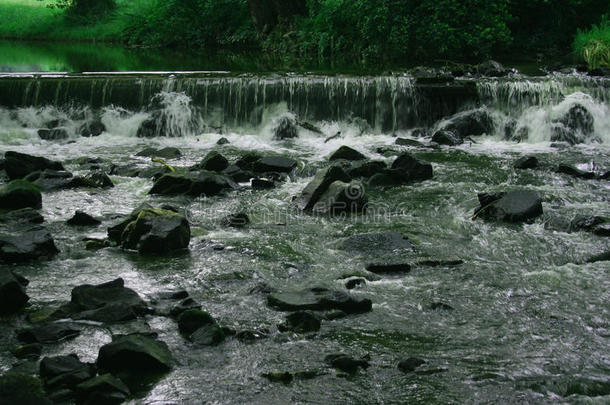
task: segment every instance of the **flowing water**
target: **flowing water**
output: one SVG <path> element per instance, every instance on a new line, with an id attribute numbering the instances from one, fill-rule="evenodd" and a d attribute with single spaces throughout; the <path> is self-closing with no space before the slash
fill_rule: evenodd
<path id="1" fill-rule="evenodd" d="M 13 150 L 60 160 L 75 174 L 83 171 L 74 159 L 84 156 L 101 158 L 116 164 L 152 165 L 149 159 L 134 156 L 145 147 L 177 146 L 185 156 L 167 162 L 177 167 L 195 164 L 212 149 L 233 160 L 248 150 L 293 157 L 300 162 L 296 173 L 274 190 L 256 191 L 246 187 L 222 196 L 196 199 L 147 196 L 152 180 L 114 176 L 115 188 L 105 191 L 68 190 L 44 193 L 42 214 L 62 253 L 49 262 L 9 266 L 30 280 L 27 292 L 34 310 L 68 302 L 72 288 L 81 284 L 98 284 L 119 277 L 145 298 L 166 290 L 185 289 L 222 324 L 239 330 L 270 329 L 270 337 L 245 344 L 233 338 L 216 347 L 196 347 L 182 339 L 173 320 L 152 315 L 146 321 L 169 346 L 178 363 L 171 372 L 132 402 L 150 404 L 253 404 L 324 403 L 328 404 L 603 403 L 610 401 L 610 266 L 607 261 L 584 265 L 587 258 L 609 249 L 608 239 L 588 233 L 554 230 L 548 223 L 581 215 L 610 216 L 610 188 L 608 180 L 582 180 L 552 171 L 560 162 L 610 170 L 610 80 L 572 74 L 496 79 L 463 79 L 451 85 L 419 85 L 409 76 L 364 77 L 300 75 L 236 75 L 217 73 L 52 74 L 8 74 L 0 77 L 0 151 Z M 460 257 L 462 266 L 417 267 L 407 274 L 382 277 L 354 290 L 355 295 L 372 299 L 373 311 L 323 323 L 319 333 L 302 336 L 276 332 L 285 315 L 267 307 L 264 296 L 249 291 L 263 282 L 281 290 L 315 286 L 343 289 L 343 275 L 363 272 L 362 263 L 336 246 L 341 239 L 358 233 L 390 231 L 405 233 L 426 257 Z M 390 163 L 403 150 L 433 164 L 434 179 L 384 190 L 368 189 L 369 209 L 365 215 L 332 218 L 298 213 L 291 208 L 291 197 L 299 193 L 335 149 L 346 144 L 370 157 Z M 193 233 L 188 254 L 150 259 L 112 247 L 95 252 L 84 251 L 82 237 L 105 237 L 105 228 L 142 203 L 173 203 L 187 212 Z M 415 127 L 431 128 L 451 114 L 476 107 L 486 108 L 494 117 L 496 132 L 454 148 L 394 147 L 395 136 L 411 136 Z M 531 224 L 513 225 L 471 220 L 478 192 L 514 189 L 534 189 L 543 195 L 544 215 Z M 551 124 L 578 102 L 594 117 L 594 137 L 587 143 L 567 148 L 551 147 Z M 99 347 L 111 340 L 110 330 L 91 326 L 77 339 L 46 348 L 43 355 L 78 353 L 83 360 L 94 361 Z M 278 118 L 289 113 L 318 126 L 324 135 L 301 129 L 297 140 L 274 141 L 271 129 Z M 346 377 L 326 367 L 324 356 L 337 352 L 370 357 L 371 367 Z M 13 318 L 0 329 L 0 371 L 7 371 L 15 361 L 7 350 L 15 344 L 14 329 L 26 321 Z M 271 370 L 321 370 L 322 375 L 286 384 L 269 382 L 260 375 Z M 75 230 L 64 224 L 77 208 L 104 220 L 98 229 Z M 138 126 L 153 115 L 168 123 L 167 137 L 137 138 Z M 57 119 L 71 136 L 67 141 L 41 141 L 36 130 Z M 503 141 L 504 125 L 512 119 L 529 130 L 529 139 L 520 143 Z M 220 218 L 238 211 L 246 211 L 252 223 L 239 231 L 221 227 Z M 107 129 L 100 137 L 80 138 L 77 128 L 92 117 L 99 117 Z M 396 368 L 397 361 L 414 356 L 428 361 L 420 372 L 405 374 Z M 511 164 L 523 155 L 537 155 L 543 169 L 516 171 Z M 436 301 L 452 306 L 453 310 L 430 309 Z M 325 143 L 324 138 L 340 131 L 342 136 Z M 226 137 L 231 144 L 216 146 L 218 138 Z"/>

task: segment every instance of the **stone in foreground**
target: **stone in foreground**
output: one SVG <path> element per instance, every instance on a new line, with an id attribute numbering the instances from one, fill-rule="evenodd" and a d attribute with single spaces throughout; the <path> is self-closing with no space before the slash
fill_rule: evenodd
<path id="1" fill-rule="evenodd" d="M 165 372 L 170 370 L 172 362 L 172 356 L 166 344 L 151 337 L 140 334 L 133 334 L 131 335 L 121 336 L 114 338 L 112 342 L 101 347 L 97 361 L 97 366 L 101 371 L 115 373 L 137 373 L 141 371 L 146 372 Z"/>
<path id="2" fill-rule="evenodd" d="M 0 272 L 0 314 L 11 314 L 16 312 L 23 308 L 29 299 L 29 298 L 25 292 L 25 287 L 21 280 L 17 277 L 8 269 L 2 269 Z"/>

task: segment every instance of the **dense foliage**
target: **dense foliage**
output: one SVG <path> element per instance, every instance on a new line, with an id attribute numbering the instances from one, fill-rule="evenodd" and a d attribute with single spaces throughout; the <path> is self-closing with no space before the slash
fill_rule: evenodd
<path id="1" fill-rule="evenodd" d="M 579 30 L 574 41 L 573 47 L 576 54 L 582 57 L 591 69 L 596 69 L 602 67 L 610 67 L 610 16 L 604 15 L 599 25 L 593 25 L 590 30 L 583 31 Z"/>

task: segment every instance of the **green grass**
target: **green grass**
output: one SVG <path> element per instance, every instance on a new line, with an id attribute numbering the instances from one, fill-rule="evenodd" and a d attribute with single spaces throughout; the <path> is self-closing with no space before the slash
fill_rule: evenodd
<path id="1" fill-rule="evenodd" d="M 610 67 L 610 19 L 608 15 L 603 15 L 600 25 L 593 25 L 588 31 L 578 31 L 573 44 L 574 53 L 580 58 L 585 61 L 590 69 L 595 69 L 601 67 Z"/>
<path id="2" fill-rule="evenodd" d="M 84 41 L 93 41 L 116 42 L 123 40 L 123 32 L 132 18 L 149 13 L 159 0 L 117 0 L 117 9 L 109 15 L 100 18 L 85 20 L 86 19 L 75 20 L 67 17 L 64 10 L 46 7 L 53 1 L 47 0 L 0 0 L 0 38 L 11 39 Z"/>

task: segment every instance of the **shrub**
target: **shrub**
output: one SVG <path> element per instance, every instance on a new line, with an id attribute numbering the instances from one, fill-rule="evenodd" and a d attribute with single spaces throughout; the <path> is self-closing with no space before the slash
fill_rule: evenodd
<path id="1" fill-rule="evenodd" d="M 575 54 L 587 63 L 589 69 L 595 69 L 601 67 L 610 67 L 610 20 L 608 15 L 603 15 L 599 25 L 593 25 L 589 30 L 583 31 L 579 30 L 574 40 L 573 47 Z"/>

